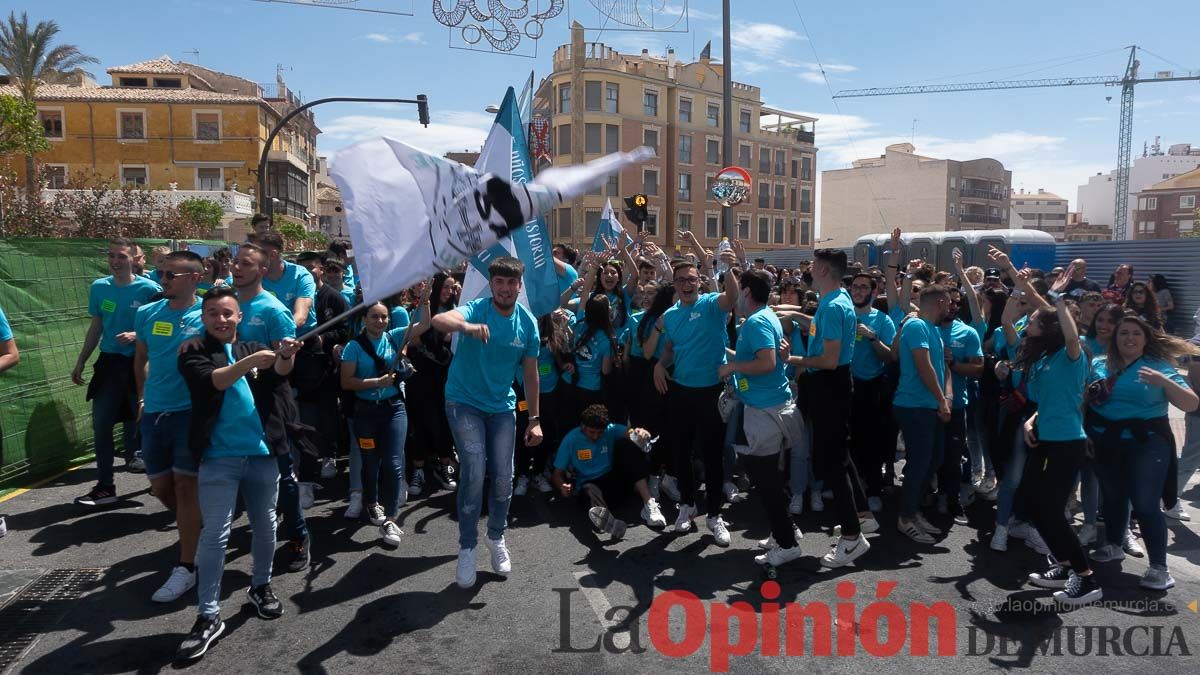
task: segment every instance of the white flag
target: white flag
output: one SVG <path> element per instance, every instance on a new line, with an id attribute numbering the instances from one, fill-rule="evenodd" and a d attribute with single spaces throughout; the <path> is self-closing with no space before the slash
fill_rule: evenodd
<path id="1" fill-rule="evenodd" d="M 330 171 L 341 191 L 366 303 L 390 296 L 440 271 L 452 270 L 468 257 L 484 250 L 527 222 L 601 184 L 609 174 L 653 156 L 653 151 L 643 147 L 628 153 L 615 153 L 583 165 L 546 169 L 528 184 L 514 185 L 498 177 L 480 173 L 461 164 L 387 138 L 359 143 L 338 153 Z"/>

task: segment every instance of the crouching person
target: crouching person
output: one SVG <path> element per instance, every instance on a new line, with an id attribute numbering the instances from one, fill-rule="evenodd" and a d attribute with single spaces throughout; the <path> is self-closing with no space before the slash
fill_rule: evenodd
<path id="1" fill-rule="evenodd" d="M 556 454 L 552 482 L 564 497 L 577 496 L 594 526 L 617 539 L 622 538 L 627 525 L 613 515 L 611 509 L 635 491 L 643 503 L 641 518 L 652 528 L 663 528 L 666 523 L 656 500 L 650 494 L 647 487 L 649 468 L 643 447 L 647 447 L 651 437 L 647 430 L 609 423 L 608 409 L 603 404 L 595 404 L 583 409 L 579 427 L 569 432 L 563 439 Z M 568 472 L 573 476 L 574 482 L 568 482 Z"/>
<path id="2" fill-rule="evenodd" d="M 199 616 L 178 650 L 179 659 L 198 659 L 226 629 L 220 617 L 219 598 L 226 546 L 239 493 L 243 500 L 252 531 L 253 572 L 249 598 L 263 619 L 275 619 L 282 615 L 283 607 L 270 588 L 276 533 L 275 506 L 278 492 L 279 472 L 276 459 L 268 447 L 268 437 L 286 432 L 275 410 L 275 399 L 281 395 L 289 401 L 286 376 L 291 372 L 300 343 L 285 338 L 276 352 L 257 342 L 236 342 L 237 327 L 242 315 L 234 289 L 216 286 L 203 297 L 202 318 L 206 334 L 201 347 L 181 354 L 178 366 L 190 392 L 193 412 L 189 432 L 189 446 L 199 460 L 198 498 L 203 523 L 196 558 L 198 578 Z"/>

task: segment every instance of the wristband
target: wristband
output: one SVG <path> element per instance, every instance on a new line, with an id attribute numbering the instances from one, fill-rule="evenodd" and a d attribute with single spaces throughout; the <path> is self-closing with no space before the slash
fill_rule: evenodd
<path id="1" fill-rule="evenodd" d="M 528 418 L 528 422 L 532 423 L 533 422 L 540 422 L 540 416 L 529 416 Z"/>

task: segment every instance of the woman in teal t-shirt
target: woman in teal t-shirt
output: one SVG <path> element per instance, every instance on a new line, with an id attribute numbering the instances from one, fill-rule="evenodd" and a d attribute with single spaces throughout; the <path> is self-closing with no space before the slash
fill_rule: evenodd
<path id="1" fill-rule="evenodd" d="M 605 377 L 611 374 L 616 353 L 616 338 L 610 318 L 608 298 L 603 295 L 595 295 L 586 302 L 583 320 L 575 323 L 572 345 L 574 356 L 573 372 L 569 371 L 563 378 L 575 386 L 574 400 L 568 420 L 577 423 L 579 413 L 589 405 L 608 402 L 605 395 Z"/>
<path id="2" fill-rule="evenodd" d="M 531 481 L 539 492 L 547 493 L 553 490 L 546 473 L 549 454 L 558 444 L 559 429 L 563 423 L 562 417 L 559 381 L 569 341 L 566 312 L 560 309 L 538 318 L 538 332 L 540 340 L 540 349 L 538 357 L 539 394 L 539 412 L 543 436 L 542 443 L 532 447 L 527 445 L 523 434 L 517 434 L 514 456 L 514 496 L 525 496 Z M 528 423 L 528 411 L 524 389 L 525 383 L 523 370 L 518 370 L 516 378 L 517 390 L 517 428 L 524 428 Z"/>

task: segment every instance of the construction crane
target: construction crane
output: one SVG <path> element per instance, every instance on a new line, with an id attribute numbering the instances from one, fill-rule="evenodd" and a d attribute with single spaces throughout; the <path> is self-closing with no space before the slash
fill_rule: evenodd
<path id="1" fill-rule="evenodd" d="M 1132 44 L 1129 48 L 1129 55 L 1124 77 L 1112 76 L 1096 76 L 1025 80 L 1005 80 L 982 82 L 844 90 L 835 94 L 833 98 L 845 98 L 1010 89 L 1044 88 L 1094 85 L 1121 87 L 1120 122 L 1118 136 L 1118 176 L 1114 208 L 1114 239 L 1121 240 L 1125 238 L 1127 219 L 1131 146 L 1132 138 L 1134 89 L 1137 84 L 1188 81 L 1200 81 L 1200 72 L 1188 72 L 1182 76 L 1170 71 L 1156 72 L 1153 78 L 1139 78 L 1138 73 L 1140 63 L 1137 57 L 1137 46 Z"/>

